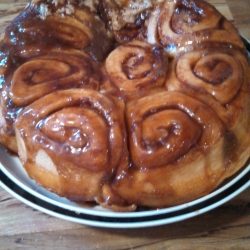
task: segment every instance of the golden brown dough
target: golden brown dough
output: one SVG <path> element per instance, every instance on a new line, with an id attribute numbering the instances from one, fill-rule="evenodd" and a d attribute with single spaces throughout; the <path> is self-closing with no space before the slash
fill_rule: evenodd
<path id="1" fill-rule="evenodd" d="M 161 48 L 157 46 L 152 46 L 147 43 L 135 40 L 135 41 L 121 45 L 114 50 L 110 54 L 107 58 L 105 64 L 105 68 L 111 83 L 126 97 L 132 98 L 138 97 L 144 95 L 151 90 L 156 90 L 163 86 L 165 81 L 168 70 L 168 61 L 167 56 Z"/>
<path id="2" fill-rule="evenodd" d="M 226 164 L 229 176 L 235 173 L 244 163 L 249 156 L 250 152 L 250 135 L 249 131 L 250 125 L 250 108 L 249 87 L 250 83 L 249 70 L 249 64 L 244 54 L 236 50 L 230 49 L 208 49 L 204 50 L 195 50 L 179 56 L 172 62 L 171 67 L 170 74 L 166 82 L 166 86 L 169 91 L 177 90 L 185 92 L 194 97 L 201 100 L 206 103 L 214 109 L 229 131 L 235 136 L 231 138 L 231 147 L 224 149 L 230 151 L 231 158 L 228 158 Z"/>
<path id="3" fill-rule="evenodd" d="M 58 194 L 73 200 L 94 202 L 106 208 L 117 211 L 133 211 L 140 207 L 160 208 L 185 203 L 208 194 L 245 166 L 250 156 L 250 68 L 245 49 L 240 37 L 235 28 L 213 7 L 201 0 L 138 0 L 89 0 L 85 1 L 75 0 L 65 1 L 33 0 L 27 7 L 8 27 L 0 44 L 0 143 L 17 153 L 17 139 L 19 156 L 29 176 L 41 185 Z"/>
<path id="4" fill-rule="evenodd" d="M 152 12 L 146 24 L 146 35 L 148 43 L 159 43 L 166 48 L 166 49 L 170 54 L 175 55 L 180 52 L 184 52 L 196 47 L 224 46 L 227 47 L 231 45 L 241 48 L 245 47 L 244 46 L 235 29 L 232 24 L 227 21 L 214 7 L 202 0 L 175 0 L 173 1 L 163 1 L 163 3 L 157 5 Z"/>
<path id="5" fill-rule="evenodd" d="M 229 143 L 226 129 L 222 122 L 217 115 L 210 107 L 195 99 L 178 92 L 164 92 L 139 99 L 129 103 L 127 110 L 129 142 L 132 165 L 130 168 L 120 169 L 119 175 L 114 183 L 113 188 L 122 197 L 136 204 L 153 207 L 162 207 L 177 204 L 191 200 L 211 191 L 216 186 L 220 183 L 225 172 L 224 155 L 223 149 Z"/>
<path id="6" fill-rule="evenodd" d="M 20 158 L 30 176 L 36 180 L 36 181 L 50 190 L 71 199 L 81 201 L 95 201 L 101 193 L 101 189 L 104 183 L 108 182 L 116 168 L 126 162 L 125 138 L 125 134 L 123 118 L 121 114 L 120 106 L 110 99 L 94 90 L 87 90 L 71 89 L 69 90 L 55 92 L 44 97 L 35 102 L 24 110 L 21 116 L 17 119 L 16 126 L 17 138 Z"/>
<path id="7" fill-rule="evenodd" d="M 223 104 L 227 104 L 236 96 L 243 85 L 245 85 L 246 67 L 247 63 L 243 55 L 235 50 L 224 50 L 223 49 L 217 50 L 216 49 L 210 50 L 196 50 L 181 55 L 172 63 L 173 67 L 171 71 L 173 78 L 167 79 L 166 83 L 169 90 L 182 89 L 188 89 L 198 92 L 204 92 L 214 97 L 218 101 Z"/>
<path id="8" fill-rule="evenodd" d="M 66 50 L 54 49 L 56 50 L 42 51 L 40 56 L 38 56 L 32 52 L 28 55 L 26 51 L 25 58 L 15 57 L 15 59 L 19 59 L 18 63 L 10 65 L 7 71 L 3 73 L 4 84 L 0 92 L 0 101 L 1 105 L 0 112 L 1 116 L 0 131 L 0 142 L 13 151 L 17 152 L 15 140 L 15 135 L 13 125 L 16 118 L 24 107 L 41 97 L 57 89 L 80 88 L 84 88 L 99 89 L 101 81 L 101 73 L 98 64 L 89 56 L 84 52 L 73 50 Z"/>
<path id="9" fill-rule="evenodd" d="M 54 4 L 47 1 L 35 1 L 29 4 L 26 8 L 7 28 L 5 34 L 5 42 L 9 44 L 15 50 L 14 53 L 25 53 L 26 50 L 33 49 L 34 51 L 38 51 L 43 48 L 47 49 L 49 47 L 67 47 L 87 51 L 95 58 L 99 60 L 103 59 L 111 49 L 111 38 L 108 36 L 103 24 L 97 16 L 84 6 L 82 7 L 73 3 L 68 6 L 64 4 L 63 6 Z M 100 39 L 102 42 L 102 46 L 99 46 Z"/>

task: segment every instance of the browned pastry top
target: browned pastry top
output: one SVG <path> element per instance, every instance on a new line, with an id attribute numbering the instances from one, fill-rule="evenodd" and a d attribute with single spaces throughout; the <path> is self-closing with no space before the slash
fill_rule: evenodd
<path id="1" fill-rule="evenodd" d="M 250 87 L 249 64 L 244 46 L 235 28 L 213 7 L 204 1 L 192 0 L 139 0 L 53 1 L 37 0 L 30 3 L 26 8 L 7 28 L 0 46 L 0 142 L 13 151 L 17 152 L 28 174 L 40 184 L 57 194 L 79 201 L 94 201 L 105 207 L 120 211 L 134 211 L 137 206 L 164 207 L 187 202 L 209 193 L 244 166 L 250 155 Z"/>

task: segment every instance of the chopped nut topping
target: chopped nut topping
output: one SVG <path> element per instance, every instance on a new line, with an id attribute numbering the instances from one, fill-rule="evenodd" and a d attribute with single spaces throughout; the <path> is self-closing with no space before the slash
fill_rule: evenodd
<path id="1" fill-rule="evenodd" d="M 42 20 L 46 19 L 46 17 L 55 13 L 63 17 L 67 15 L 72 15 L 75 11 L 74 5 L 76 4 L 80 5 L 80 2 L 83 6 L 85 1 L 81 0 L 82 1 L 72 0 L 45 0 L 47 1 L 39 0 L 35 0 L 31 2 L 38 5 L 39 15 Z"/>

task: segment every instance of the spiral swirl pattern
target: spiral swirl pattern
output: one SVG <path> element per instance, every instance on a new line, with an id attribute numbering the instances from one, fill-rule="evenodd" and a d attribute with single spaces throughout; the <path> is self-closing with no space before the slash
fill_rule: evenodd
<path id="1" fill-rule="evenodd" d="M 209 94 L 215 97 L 220 103 L 225 104 L 230 102 L 236 95 L 241 87 L 241 85 L 243 82 L 243 70 L 241 64 L 236 57 L 226 53 L 222 53 L 218 51 L 214 52 L 209 51 L 192 51 L 194 52 L 187 53 L 179 57 L 176 66 L 176 74 L 178 79 L 181 83 L 197 90 L 205 91 Z"/>
<path id="2" fill-rule="evenodd" d="M 58 89 L 68 89 L 73 87 L 77 88 L 92 89 L 99 89 L 101 81 L 101 74 L 98 63 L 85 53 L 80 51 L 72 50 L 65 50 L 56 49 L 49 51 L 41 51 L 39 56 L 33 51 L 26 52 L 25 56 L 18 58 L 18 65 L 8 65 L 5 69 L 3 76 L 3 87 L 0 92 L 1 112 L 0 133 L 1 137 L 0 141 L 14 152 L 17 152 L 15 134 L 13 124 L 23 108 L 41 97 Z"/>
<path id="3" fill-rule="evenodd" d="M 211 117 L 212 111 L 203 112 L 205 108 L 198 102 L 182 94 L 172 92 L 174 93 L 163 93 L 144 98 L 131 104 L 128 108 L 129 126 L 131 135 L 130 140 L 130 145 L 133 161 L 136 166 L 143 168 L 152 168 L 167 165 L 181 157 L 193 147 L 200 143 L 200 145 L 210 145 L 221 136 L 221 125 L 218 118 L 214 114 Z M 202 106 L 198 112 L 196 110 L 199 105 Z M 211 126 L 204 129 L 209 122 Z M 211 137 L 212 132 L 214 136 Z"/>
<path id="4" fill-rule="evenodd" d="M 249 86 L 249 65 L 245 55 L 234 49 L 209 49 L 207 50 L 195 50 L 182 55 L 176 58 L 171 65 L 171 73 L 165 84 L 169 91 L 182 91 L 193 97 L 198 99 L 207 104 L 213 109 L 224 123 L 230 133 L 234 135 L 231 139 L 230 157 L 227 157 L 226 164 L 229 177 L 237 172 L 244 163 L 239 155 L 249 154 L 250 137 L 249 130 L 249 126 L 250 122 L 249 117 L 250 112 Z"/>
<path id="5" fill-rule="evenodd" d="M 175 1 L 163 1 L 163 3 L 158 5 L 152 13 L 147 24 L 147 41 L 153 44 L 159 43 L 165 47 L 170 54 L 175 55 L 181 52 L 184 52 L 195 47 L 211 46 L 211 42 L 215 45 L 217 43 L 222 44 L 224 43 L 233 45 L 242 48 L 245 46 L 236 34 L 234 27 L 229 22 L 224 19 L 216 9 L 205 2 L 206 1 L 194 0 L 189 1 L 183 0 L 177 0 Z"/>
<path id="6" fill-rule="evenodd" d="M 123 169 L 114 186 L 116 191 L 123 197 L 138 204 L 142 205 L 151 206 L 155 204 L 162 206 L 166 206 L 175 200 L 177 203 L 186 199 L 192 199 L 204 192 L 207 192 L 214 184 L 218 182 L 225 171 L 223 157 L 223 146 L 226 141 L 225 136 L 225 127 L 219 118 L 210 107 L 186 95 L 176 92 L 166 92 L 153 95 L 134 101 L 129 104 L 127 109 L 128 125 L 130 145 L 130 152 L 133 164 L 132 168 Z M 194 186 L 185 190 L 184 186 L 187 179 Z M 207 163 L 212 161 L 215 156 L 217 162 L 212 165 Z M 172 173 L 178 170 L 178 176 Z M 206 183 L 202 182 L 206 179 Z M 131 188 L 134 192 L 130 192 Z"/>
<path id="7" fill-rule="evenodd" d="M 108 53 L 111 45 L 111 39 L 108 37 L 103 24 L 97 17 L 86 8 L 76 8 L 74 12 L 70 15 L 61 16 L 60 14 L 54 13 L 43 19 L 40 16 L 38 5 L 30 4 L 23 15 L 19 15 L 16 19 L 14 23 L 7 28 L 5 38 L 6 42 L 15 47 L 15 53 L 21 53 L 29 47 L 35 47 L 40 49 L 50 47 L 68 47 L 81 50 L 86 49 L 94 58 L 101 59 Z M 99 39 L 103 39 L 103 46 L 100 48 L 97 44 Z"/>
<path id="8" fill-rule="evenodd" d="M 84 90 L 73 89 L 69 90 L 55 92 L 40 99 L 25 109 L 22 116 L 17 119 L 16 126 L 18 137 L 19 152 L 21 152 L 21 158 L 25 167 L 32 177 L 36 176 L 40 183 L 58 193 L 74 199 L 89 200 L 94 200 L 97 196 L 103 183 L 110 178 L 115 168 L 119 166 L 121 160 L 124 153 L 124 127 L 118 104 L 117 105 L 106 97 L 93 90 Z M 52 173 L 56 176 L 55 180 L 60 180 L 48 184 L 45 179 L 37 177 L 42 175 L 39 171 L 39 164 L 42 169 L 40 159 L 41 151 L 45 158 L 50 158 L 44 166 L 49 166 L 52 160 L 54 166 L 49 169 L 44 169 Z"/>
<path id="9" fill-rule="evenodd" d="M 83 88 L 99 89 L 100 80 L 100 72 L 98 64 L 89 57 L 86 53 L 78 51 L 67 51 L 52 51 L 47 55 L 35 57 L 21 65 L 16 69 L 13 75 L 10 91 L 11 91 L 11 98 L 16 106 L 24 106 L 45 95 L 56 89 L 65 89 L 74 87 Z"/>
<path id="10" fill-rule="evenodd" d="M 172 80 L 167 80 L 167 84 L 170 89 L 174 89 L 183 87 L 198 90 L 201 92 L 205 92 L 212 96 L 222 104 L 227 104 L 236 96 L 244 81 L 243 67 L 239 58 L 236 53 L 228 53 L 221 51 L 202 50 L 200 51 L 194 51 L 184 54 L 177 59 L 174 65 L 173 74 L 176 74 L 177 84 L 172 84 Z"/>
<path id="11" fill-rule="evenodd" d="M 0 44 L 0 143 L 17 153 L 29 176 L 44 187 L 60 195 L 76 201 L 90 201 L 116 211 L 134 211 L 139 205 L 157 208 L 184 203 L 208 194 L 245 165 L 250 155 L 250 111 L 249 66 L 242 42 L 235 28 L 212 7 L 203 0 L 141 1 L 128 0 L 124 1 L 109 0 L 97 1 L 57 1 L 33 0 L 8 27 Z"/>
<path id="12" fill-rule="evenodd" d="M 111 81 L 119 90 L 127 96 L 130 96 L 136 93 L 144 92 L 148 90 L 163 86 L 166 77 L 167 71 L 167 58 L 163 51 L 159 47 L 155 46 L 154 47 L 144 42 L 138 41 L 134 41 L 129 43 L 121 45 L 117 48 L 110 54 L 106 60 L 106 70 Z"/>

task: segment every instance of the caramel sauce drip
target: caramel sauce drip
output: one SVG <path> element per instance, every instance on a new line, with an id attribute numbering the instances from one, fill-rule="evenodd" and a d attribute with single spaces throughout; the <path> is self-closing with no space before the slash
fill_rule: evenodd
<path id="1" fill-rule="evenodd" d="M 44 19 L 41 19 L 39 5 L 31 3 L 6 29 L 5 35 L 0 47 L 0 76 L 2 116 L 5 118 L 4 133 L 14 136 L 13 123 L 23 108 L 39 98 L 49 93 L 58 89 L 77 88 L 86 88 L 99 90 L 102 80 L 102 74 L 100 70 L 100 65 L 98 61 L 103 59 L 109 51 L 112 46 L 112 40 L 106 35 L 106 31 L 101 21 L 85 7 L 80 8 L 75 6 L 75 11 L 72 15 L 62 16 L 56 13 L 52 6 L 50 6 L 51 14 Z M 100 37 L 103 39 L 103 46 L 99 46 Z"/>
<path id="2" fill-rule="evenodd" d="M 102 19 L 85 7 L 79 7 L 78 0 L 73 3 L 75 10 L 70 15 L 61 16 L 53 4 L 49 4 L 50 12 L 46 18 L 41 17 L 38 3 L 44 1 L 34 1 L 7 27 L 3 41 L 0 44 L 0 134 L 0 142 L 7 145 L 10 138 L 15 145 L 15 126 L 18 136 L 20 157 L 31 177 L 54 192 L 74 200 L 95 201 L 106 207 L 119 211 L 134 211 L 137 205 L 159 207 L 171 205 L 191 200 L 209 192 L 221 182 L 226 171 L 225 164 L 230 165 L 241 157 L 236 148 L 243 149 L 250 140 L 246 128 L 249 124 L 249 112 L 245 111 L 249 105 L 249 92 L 246 87 L 246 59 L 242 52 L 243 44 L 234 29 L 214 8 L 202 1 L 193 0 L 159 1 L 143 6 L 131 0 L 121 1 L 106 0 L 98 2 L 97 13 Z M 50 174 L 45 176 L 44 169 L 39 172 L 37 167 L 45 157 L 50 168 Z M 138 4 L 139 8 L 133 10 L 131 3 Z"/>
<path id="3" fill-rule="evenodd" d="M 141 168 L 153 168 L 166 166 L 179 159 L 193 148 L 199 147 L 204 149 L 215 140 L 220 137 L 223 130 L 223 127 L 218 118 L 214 118 L 210 117 L 210 111 L 205 112 L 205 108 L 198 102 L 186 96 L 184 101 L 182 94 L 176 93 L 168 93 L 166 92 L 143 98 L 130 104 L 127 115 L 129 120 L 130 142 L 130 147 L 133 161 L 135 165 Z M 208 130 L 208 122 L 212 126 Z M 200 110 L 196 109 L 200 105 Z M 211 134 L 215 134 L 212 139 Z"/>
<path id="4" fill-rule="evenodd" d="M 21 129 L 23 138 L 28 141 L 29 148 L 30 152 L 37 152 L 37 148 L 41 148 L 53 155 L 53 160 L 60 166 L 60 161 L 63 160 L 81 168 L 85 162 L 84 167 L 93 171 L 98 171 L 108 169 L 113 170 L 120 160 L 123 146 L 123 128 L 119 119 L 120 114 L 118 108 L 113 102 L 106 97 L 93 90 L 83 90 L 72 89 L 52 93 L 28 106 L 23 115 L 18 118 L 17 127 Z"/>

